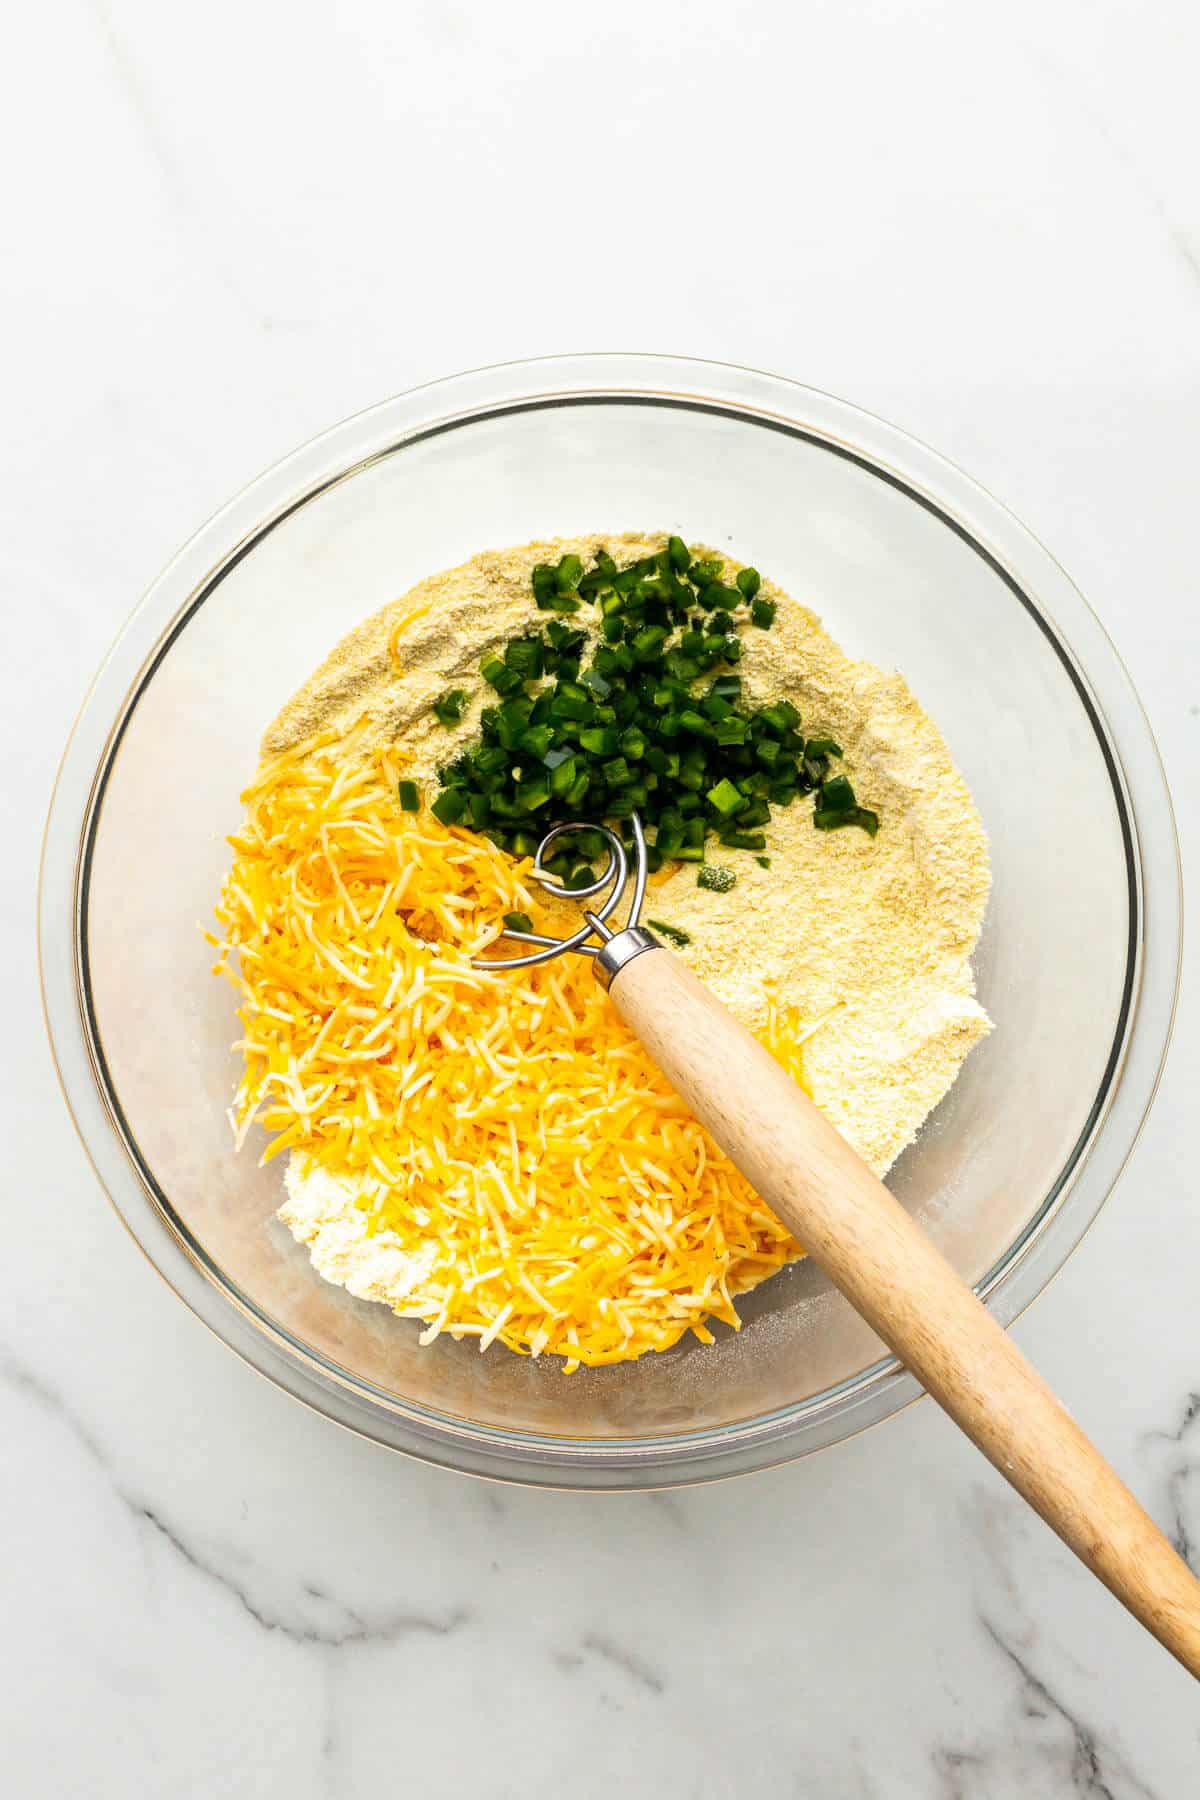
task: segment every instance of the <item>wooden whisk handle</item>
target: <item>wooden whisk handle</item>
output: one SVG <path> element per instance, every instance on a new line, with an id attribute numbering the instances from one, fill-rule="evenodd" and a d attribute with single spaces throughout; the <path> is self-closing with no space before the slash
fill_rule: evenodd
<path id="1" fill-rule="evenodd" d="M 860 1313 L 1009 1482 L 1112 1592 L 1194 1676 L 1200 1677 L 1200 1583 L 1009 1337 L 880 1181 L 769 1054 L 673 954 L 657 947 L 620 963 L 611 979 L 611 1001 L 686 1103 L 769 1206 Z"/>

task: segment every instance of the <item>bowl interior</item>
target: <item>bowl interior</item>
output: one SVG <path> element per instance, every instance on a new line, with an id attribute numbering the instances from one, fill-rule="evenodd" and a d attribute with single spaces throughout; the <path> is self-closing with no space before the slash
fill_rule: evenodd
<path id="1" fill-rule="evenodd" d="M 994 889 L 976 964 L 980 999 L 997 1024 L 890 1182 L 965 1277 L 979 1283 L 1001 1268 L 1069 1178 L 1113 1078 L 1129 1003 L 1136 946 L 1130 837 L 1102 727 L 1053 625 L 976 538 L 877 464 L 782 422 L 683 399 L 606 397 L 521 405 L 455 420 L 406 440 L 309 494 L 232 553 L 194 596 L 144 672 L 104 778 L 83 879 L 83 982 L 102 1079 L 147 1187 L 166 1220 L 230 1296 L 305 1358 L 383 1403 L 504 1430 L 585 1440 L 656 1439 L 731 1426 L 787 1407 L 827 1405 L 878 1363 L 883 1347 L 809 1264 L 788 1269 L 741 1303 L 744 1330 L 626 1366 L 563 1377 L 559 1366 L 443 1340 L 422 1351 L 414 1327 L 321 1281 L 273 1214 L 282 1194 L 279 1166 L 256 1167 L 261 1138 L 235 1156 L 226 1111 L 237 1074 L 232 990 L 210 977 L 207 923 L 263 725 L 345 630 L 424 575 L 490 547 L 590 529 L 673 529 L 755 563 L 816 611 L 847 650 L 902 671 L 943 732 L 974 793 L 991 839 Z"/>

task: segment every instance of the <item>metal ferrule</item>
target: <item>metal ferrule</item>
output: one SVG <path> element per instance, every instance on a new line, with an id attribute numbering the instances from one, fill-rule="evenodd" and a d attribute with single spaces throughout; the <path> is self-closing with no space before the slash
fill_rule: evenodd
<path id="1" fill-rule="evenodd" d="M 610 989 L 620 973 L 629 963 L 645 952 L 662 948 L 659 940 L 645 927 L 634 925 L 614 934 L 603 943 L 594 960 L 593 969 L 596 979 L 606 990 Z"/>

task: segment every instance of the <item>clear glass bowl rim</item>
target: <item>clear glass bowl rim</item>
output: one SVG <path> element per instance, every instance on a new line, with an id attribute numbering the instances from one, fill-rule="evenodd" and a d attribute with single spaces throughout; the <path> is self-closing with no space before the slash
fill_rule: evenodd
<path id="1" fill-rule="evenodd" d="M 200 528 L 159 575 L 131 616 L 93 681 L 64 750 L 46 824 L 39 891 L 39 956 L 46 1023 L 63 1092 L 86 1151 L 120 1219 L 156 1270 L 213 1333 L 260 1373 L 327 1418 L 389 1447 L 475 1475 L 552 1487 L 616 1490 L 684 1485 L 767 1467 L 830 1445 L 895 1412 L 921 1394 L 918 1384 L 891 1358 L 800 1404 L 716 1430 L 656 1439 L 574 1440 L 478 1427 L 381 1394 L 316 1356 L 241 1297 L 154 1193 L 130 1152 L 87 1020 L 82 936 L 90 834 L 105 772 L 132 706 L 218 573 L 291 510 L 418 436 L 512 409 L 618 397 L 704 405 L 806 433 L 898 484 L 986 555 L 1051 637 L 1091 707 L 1127 817 L 1134 922 L 1129 1004 L 1109 1080 L 1076 1154 L 1016 1241 L 979 1285 L 979 1292 L 1006 1326 L 1044 1289 L 1089 1228 L 1132 1152 L 1154 1096 L 1168 1049 L 1178 990 L 1182 945 L 1182 890 L 1178 845 L 1170 797 L 1155 739 L 1130 678 L 1105 630 L 1055 558 L 1007 509 L 955 465 L 902 430 L 836 397 L 764 371 L 674 356 L 609 352 L 539 358 L 482 368 L 411 389 L 331 428 L 269 468 Z"/>

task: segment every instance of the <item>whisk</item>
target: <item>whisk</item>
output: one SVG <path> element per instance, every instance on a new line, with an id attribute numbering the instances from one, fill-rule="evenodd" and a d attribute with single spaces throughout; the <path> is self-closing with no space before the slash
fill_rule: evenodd
<path id="1" fill-rule="evenodd" d="M 550 895 L 583 901 L 605 894 L 578 931 L 565 938 L 507 929 L 504 938 L 532 948 L 512 958 L 476 959 L 479 967 L 521 970 L 569 953 L 586 955 L 620 1015 L 692 1111 L 757 1192 L 863 1317 L 999 1471 L 1100 1580 L 1194 1676 L 1200 1677 L 1200 1583 L 993 1317 L 882 1183 L 774 1059 L 675 955 L 639 922 L 646 888 L 646 845 L 640 819 L 631 818 L 632 862 L 618 834 L 605 825 L 559 824 L 544 836 L 534 861 L 533 876 Z M 607 865 L 591 885 L 566 889 L 546 869 L 547 853 L 572 832 L 599 833 L 608 853 Z M 632 875 L 633 889 L 623 926 L 609 928 Z"/>

